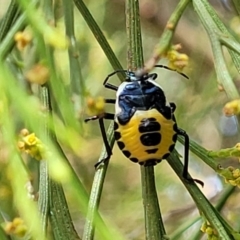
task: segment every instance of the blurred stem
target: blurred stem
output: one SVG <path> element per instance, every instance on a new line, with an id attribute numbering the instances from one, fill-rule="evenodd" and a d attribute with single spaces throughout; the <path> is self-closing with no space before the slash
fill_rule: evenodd
<path id="1" fill-rule="evenodd" d="M 207 9 L 209 15 L 215 23 L 223 35 L 224 35 L 230 38 L 234 38 L 233 36 L 228 30 L 216 13 L 216 12 L 206 0 L 202 0 L 202 5 L 203 3 L 206 8 L 206 11 Z M 232 58 L 233 62 L 239 73 L 240 73 L 240 64 L 239 55 L 237 54 L 233 51 L 229 50 L 229 52 Z"/>
<path id="2" fill-rule="evenodd" d="M 83 236 L 83 240 L 91 240 L 94 238 L 95 230 L 96 214 L 98 211 L 99 206 L 101 198 L 103 187 L 104 182 L 108 166 L 109 160 L 102 165 L 102 166 L 97 169 L 95 174 L 94 177 L 90 195 L 88 206 L 88 210 L 86 218 L 86 222 L 84 228 Z M 114 140 L 113 122 L 111 122 L 107 132 L 108 141 L 110 145 L 112 149 L 114 144 L 115 138 Z M 104 145 L 100 156 L 98 161 L 100 161 L 108 156 L 105 150 L 105 146 Z"/>
<path id="3" fill-rule="evenodd" d="M 155 183 L 154 166 L 143 167 L 142 165 L 141 170 L 142 190 L 143 204 L 144 210 L 145 224 L 146 240 L 156 240 L 165 239 L 166 234 L 161 215 Z M 141 33 L 141 28 L 139 14 L 139 2 L 136 0 L 126 0 L 126 24 L 128 43 L 128 50 L 127 54 L 128 58 L 128 70 L 133 71 L 143 67 L 143 55 Z"/>
<path id="4" fill-rule="evenodd" d="M 11 72 L 9 72 L 4 62 L 0 61 L 0 89 L 2 90 L 1 99 L 2 104 L 1 121 L 1 126 L 2 138 L 5 144 L 9 147 L 9 159 L 7 167 L 7 170 L 10 175 L 15 177 L 9 178 L 14 192 L 14 200 L 15 206 L 18 211 L 20 215 L 24 220 L 27 225 L 31 230 L 32 238 L 40 240 L 46 239 L 42 234 L 41 226 L 37 209 L 36 203 L 29 198 L 26 193 L 25 185 L 29 180 L 29 176 L 25 169 L 22 160 L 16 147 L 16 130 L 14 125 L 12 121 L 12 114 L 9 109 L 12 109 L 13 103 L 18 102 L 18 97 L 16 93 L 20 88 L 16 91 L 11 88 L 12 84 L 16 86 L 17 85 L 14 78 L 12 77 Z M 10 107 L 9 102 L 12 102 Z"/>
<path id="5" fill-rule="evenodd" d="M 236 189 L 236 187 L 229 185 L 222 191 L 218 201 L 217 202 L 215 206 L 215 209 L 219 211 L 220 213 L 222 209 L 225 205 L 227 201 L 232 194 Z M 197 240 L 201 239 L 201 238 L 204 233 L 200 231 L 197 231 L 195 236 L 193 236 L 192 240 Z M 200 220 L 200 216 L 199 219 L 197 220 Z M 173 238 L 172 240 L 174 240 Z"/>
<path id="6" fill-rule="evenodd" d="M 48 220 L 50 208 L 49 210 L 49 202 L 50 182 L 48 171 L 48 164 L 46 160 L 42 160 L 41 162 L 40 160 L 39 179 L 39 195 L 38 206 L 39 208 L 41 221 L 42 225 L 43 235 L 46 236 L 47 232 Z M 41 121 L 41 131 L 43 135 L 44 139 L 42 140 L 45 141 L 49 138 L 49 127 L 48 127 L 50 107 L 49 91 L 46 86 L 42 86 L 44 87 L 40 87 L 39 91 L 40 99 L 42 105 L 46 111 L 46 115 L 43 121 Z"/>
<path id="7" fill-rule="evenodd" d="M 86 22 L 97 40 L 108 59 L 114 70 L 123 69 L 120 63 L 116 57 L 114 53 L 106 39 L 101 30 L 94 19 L 91 14 L 82 0 L 73 0 L 76 6 L 81 13 Z M 121 81 L 123 81 L 125 80 L 125 76 L 123 73 L 119 73 L 118 75 Z"/>
<path id="8" fill-rule="evenodd" d="M 22 14 L 16 21 L 14 24 L 4 37 L 0 45 L 0 60 L 1 60 L 5 59 L 12 49 L 15 43 L 14 42 L 14 36 L 17 32 L 21 30 L 25 27 L 26 15 L 24 14 Z"/>
<path id="9" fill-rule="evenodd" d="M 216 160 L 208 155 L 209 151 L 208 151 L 204 148 L 192 140 L 190 140 L 190 144 L 189 147 L 191 151 L 192 152 L 202 160 L 215 171 L 218 172 L 219 172 L 220 168 L 219 164 L 215 161 Z M 182 136 L 178 136 L 178 141 L 184 144 L 184 138 Z"/>
<path id="10" fill-rule="evenodd" d="M 234 51 L 239 55 L 240 55 L 240 46 L 239 42 L 238 42 L 234 39 L 228 37 L 222 34 L 222 35 L 219 36 L 219 40 L 221 43 L 221 44 Z"/>
<path id="11" fill-rule="evenodd" d="M 46 163 L 40 165 L 40 180 L 44 180 L 40 182 L 39 195 L 39 204 L 43 227 L 44 233 L 46 235 L 47 225 L 47 221 L 50 217 L 50 222 L 55 239 L 73 239 L 71 240 L 79 239 L 73 225 L 65 197 L 64 192 L 60 183 L 57 183 L 49 178 L 48 164 L 46 160 L 41 160 Z M 51 140 L 56 140 L 55 135 L 52 131 L 52 134 L 49 127 L 49 122 L 51 115 L 51 103 L 49 90 L 47 86 L 42 86 L 40 89 L 40 98 L 43 106 L 45 110 L 46 115 L 43 121 L 41 121 L 42 125 L 42 131 L 44 139 L 44 142 L 48 142 Z"/>
<path id="12" fill-rule="evenodd" d="M 239 0 L 234 0 L 232 1 L 235 8 L 239 16 L 240 14 L 240 4 Z"/>
<path id="13" fill-rule="evenodd" d="M 5 233 L 5 232 L 1 226 L 0 228 L 0 239 L 3 240 L 11 240 L 11 237 Z"/>
<path id="14" fill-rule="evenodd" d="M 178 159 L 178 155 L 175 150 L 168 158 L 168 162 L 181 180 L 185 186 L 192 197 L 198 208 L 200 212 L 202 212 L 211 224 L 218 232 L 220 238 L 226 240 L 232 240 L 233 233 L 234 234 L 235 234 L 234 230 L 230 227 L 217 211 L 206 198 L 196 185 L 195 183 L 190 183 L 185 180 L 182 176 L 183 166 L 179 158 Z"/>
<path id="15" fill-rule="evenodd" d="M 213 152 L 212 151 L 208 151 L 198 144 L 192 140 L 190 140 L 190 144 L 189 147 L 191 151 L 192 152 L 202 160 L 216 172 L 220 175 L 225 178 L 230 179 L 232 178 L 232 173 L 230 169 L 228 168 L 222 168 L 222 167 L 213 157 L 209 156 L 213 154 Z M 180 136 L 179 135 L 178 139 L 183 145 L 184 143 L 184 139 Z"/>
<path id="16" fill-rule="evenodd" d="M 140 26 L 139 9 L 138 0 L 137 2 L 131 1 L 126 1 L 126 29 L 128 38 L 127 47 L 128 47 L 127 52 L 127 62 L 128 68 L 132 71 L 136 70 L 138 68 L 142 68 L 143 66 L 143 52 L 142 47 L 141 30 Z"/>
<path id="17" fill-rule="evenodd" d="M 155 184 L 154 167 L 155 166 L 149 166 L 147 167 L 141 166 L 141 172 L 142 192 L 143 202 L 145 217 L 145 223 L 146 239 L 149 240 L 159 240 L 168 239 L 166 235 L 166 233 L 163 222 L 160 210 L 156 188 Z"/>
<path id="18" fill-rule="evenodd" d="M 80 96 L 83 103 L 84 96 L 86 91 L 85 88 L 84 80 L 81 73 L 81 69 L 79 55 L 79 51 L 78 51 L 76 39 L 74 29 L 74 19 L 73 2 L 71 2 L 67 0 L 63 0 L 63 4 L 64 16 L 65 23 L 66 35 L 69 37 L 70 43 L 68 50 L 70 69 L 71 89 L 73 93 L 81 95 Z"/>
<path id="19" fill-rule="evenodd" d="M 70 41 L 69 40 L 68 54 L 69 58 L 70 76 L 70 80 L 71 92 L 73 100 L 75 106 L 78 106 L 78 102 L 80 102 L 80 108 L 75 111 L 80 112 L 83 108 L 84 110 L 84 102 L 86 95 L 86 89 L 84 79 L 82 76 L 79 55 L 80 57 L 79 51 L 77 45 L 74 29 L 74 19 L 73 2 L 68 0 L 63 0 L 63 5 L 64 15 L 66 34 L 68 37 Z M 79 119 L 80 125 L 80 133 L 82 133 L 83 132 L 82 119 Z"/>
<path id="20" fill-rule="evenodd" d="M 156 64 L 160 59 L 168 50 L 171 44 L 175 29 L 183 13 L 188 5 L 191 1 L 192 0 L 180 0 L 177 6 L 170 17 L 167 23 L 164 31 L 160 38 L 158 43 L 155 48 L 154 52 L 152 56 L 146 63 L 144 69 L 145 72 L 148 72 L 152 70 Z"/>
<path id="21" fill-rule="evenodd" d="M 2 42 L 2 41 L 8 33 L 11 28 L 11 27 L 16 20 L 17 20 L 17 16 L 19 16 L 19 9 L 17 4 L 15 0 L 12 0 L 7 10 L 6 14 L 3 18 L 0 24 L 0 42 Z"/>
<path id="22" fill-rule="evenodd" d="M 192 219 L 188 220 L 178 228 L 170 235 L 170 239 L 172 240 L 176 240 L 180 239 L 182 234 L 196 223 L 201 220 L 201 217 L 199 216 Z M 236 188 L 236 187 L 231 186 L 229 185 L 219 194 L 219 198 L 216 204 L 215 205 L 215 209 L 219 211 L 220 212 L 225 205 L 227 201 L 232 194 Z M 197 228 L 195 236 L 192 237 L 192 240 L 197 240 L 201 239 L 201 238 L 204 233 L 198 230 Z"/>
<path id="23" fill-rule="evenodd" d="M 194 8 L 198 15 L 203 25 L 209 36 L 212 47 L 214 58 L 214 62 L 218 80 L 219 84 L 222 85 L 227 95 L 231 99 L 235 99 L 239 98 L 239 94 L 233 82 L 226 66 L 222 50 L 221 42 L 218 36 L 222 34 L 231 39 L 233 37 L 228 31 L 225 27 L 222 22 L 218 17 L 216 13 L 210 5 L 206 0 L 193 0 L 193 4 Z M 240 66 L 239 55 L 234 51 L 230 50 L 230 54 L 237 69 L 240 73 Z"/>

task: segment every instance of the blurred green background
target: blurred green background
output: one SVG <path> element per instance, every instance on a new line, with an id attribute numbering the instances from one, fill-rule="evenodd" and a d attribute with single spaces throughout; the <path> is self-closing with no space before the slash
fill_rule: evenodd
<path id="1" fill-rule="evenodd" d="M 172 71 L 155 69 L 154 72 L 158 73 L 158 83 L 162 86 L 169 101 L 177 104 L 176 117 L 179 126 L 185 130 L 191 138 L 207 149 L 217 150 L 221 148 L 231 147 L 237 143 L 239 138 L 238 129 L 238 119 L 234 117 L 230 118 L 223 117 L 222 108 L 228 100 L 224 92 L 219 92 L 212 56 L 211 47 L 206 33 L 199 21 L 192 7 L 188 7 L 181 19 L 175 34 L 173 44 L 181 43 L 182 47 L 181 51 L 189 56 L 189 65 L 182 71 L 189 76 L 189 81 Z M 123 232 L 127 239 L 138 240 L 144 239 L 144 219 L 141 190 L 140 167 L 126 159 L 115 145 L 107 174 L 100 206 L 100 210 L 108 221 L 112 222 Z M 155 168 L 157 188 L 160 204 L 167 230 L 170 234 L 179 225 L 193 216 L 198 215 L 197 209 L 184 187 L 165 160 L 164 161 Z M 108 74 L 113 71 L 107 59 L 78 11 L 75 11 L 75 25 L 76 35 L 79 47 L 82 74 L 88 91 L 93 97 L 101 96 L 114 97 L 112 91 L 104 89 L 102 85 L 103 81 Z M 84 1 L 101 28 L 122 65 L 126 68 L 127 46 L 125 23 L 125 2 L 121 0 L 105 0 L 97 1 L 90 0 Z M 141 0 L 140 5 L 144 57 L 145 61 L 150 58 L 170 15 L 178 2 L 174 0 L 170 1 L 164 0 Z M 79 152 L 73 152 L 67 148 L 63 148 L 89 193 L 94 174 L 94 166 L 102 149 L 102 140 L 97 122 L 90 122 L 84 126 L 83 137 L 79 143 Z M 225 186 L 224 182 L 212 170 L 192 154 L 190 160 L 190 174 L 196 178 L 201 179 L 205 184 L 202 190 L 213 203 Z M 221 18 L 229 28 L 238 36 L 240 22 L 230 4 L 224 4 L 220 1 L 211 1 Z M 8 188 L 7 180 L 4 173 L 0 174 L 0 204 L 5 208 L 5 214 L 13 217 L 15 213 L 11 200 L 11 192 Z M 226 217 L 237 224 L 239 217 L 239 191 L 237 190 L 228 203 L 223 212 Z M 68 192 L 67 186 L 65 186 L 66 194 L 75 225 L 81 234 L 84 220 L 80 214 L 75 199 Z M 67 83 L 69 79 L 69 68 L 66 51 L 56 51 L 56 60 L 59 70 Z M 228 54 L 224 51 L 231 75 L 235 80 L 236 85 L 240 86 L 239 78 L 236 71 L 232 66 Z M 6 0 L 1 0 L 0 6 L 0 19 L 4 14 L 10 2 Z M 0 151 L 2 170 L 6 161 L 6 150 L 3 146 Z M 234 159 L 223 159 L 222 166 L 236 165 L 239 163 Z M 77 108 L 77 115 L 81 118 L 87 117 L 86 109 Z M 63 27 L 61 3 L 59 1 L 59 28 Z M 183 146 L 178 143 L 176 147 L 180 155 L 183 155 Z M 187 232 L 183 239 L 187 239 L 191 233 Z M 119 80 L 115 77 L 112 81 L 118 84 Z M 162 60 L 160 64 L 167 64 L 167 60 Z M 113 111 L 113 107 L 109 107 L 109 111 Z"/>

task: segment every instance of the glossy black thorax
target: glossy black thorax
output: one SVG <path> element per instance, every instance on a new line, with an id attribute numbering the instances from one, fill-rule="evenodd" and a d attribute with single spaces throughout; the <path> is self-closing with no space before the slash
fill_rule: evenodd
<path id="1" fill-rule="evenodd" d="M 118 119 L 119 123 L 123 125 L 127 123 L 131 118 L 137 110 L 141 110 L 146 111 L 154 108 L 158 110 L 166 119 L 171 119 L 172 115 L 171 108 L 166 102 L 166 98 L 164 93 L 162 89 L 158 85 L 154 84 L 150 81 L 134 81 L 126 84 L 118 95 L 118 107 L 122 110 L 118 113 L 115 114 Z"/>

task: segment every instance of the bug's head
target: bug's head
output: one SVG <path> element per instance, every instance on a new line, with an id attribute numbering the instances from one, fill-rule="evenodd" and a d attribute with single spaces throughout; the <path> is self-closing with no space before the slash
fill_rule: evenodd
<path id="1" fill-rule="evenodd" d="M 137 74 L 136 73 L 136 72 L 129 71 L 127 74 L 126 81 L 127 82 L 135 82 L 137 81 L 142 83 L 146 82 L 151 79 L 151 80 L 155 80 L 157 78 L 157 74 L 156 73 L 150 74 L 147 73 L 143 75 Z"/>

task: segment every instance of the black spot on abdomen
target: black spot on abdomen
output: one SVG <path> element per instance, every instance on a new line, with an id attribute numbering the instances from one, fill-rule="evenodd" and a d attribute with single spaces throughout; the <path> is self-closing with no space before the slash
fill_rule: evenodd
<path id="1" fill-rule="evenodd" d="M 142 119 L 140 124 L 139 127 L 139 132 L 142 133 L 151 132 L 160 131 L 161 126 L 160 125 L 156 120 L 155 118 L 148 118 L 150 119 L 145 118 L 147 119 Z"/>
<path id="2" fill-rule="evenodd" d="M 145 146 L 154 146 L 160 144 L 161 140 L 161 134 L 159 132 L 155 132 L 153 133 L 149 133 L 143 134 L 140 138 L 141 143 Z"/>

